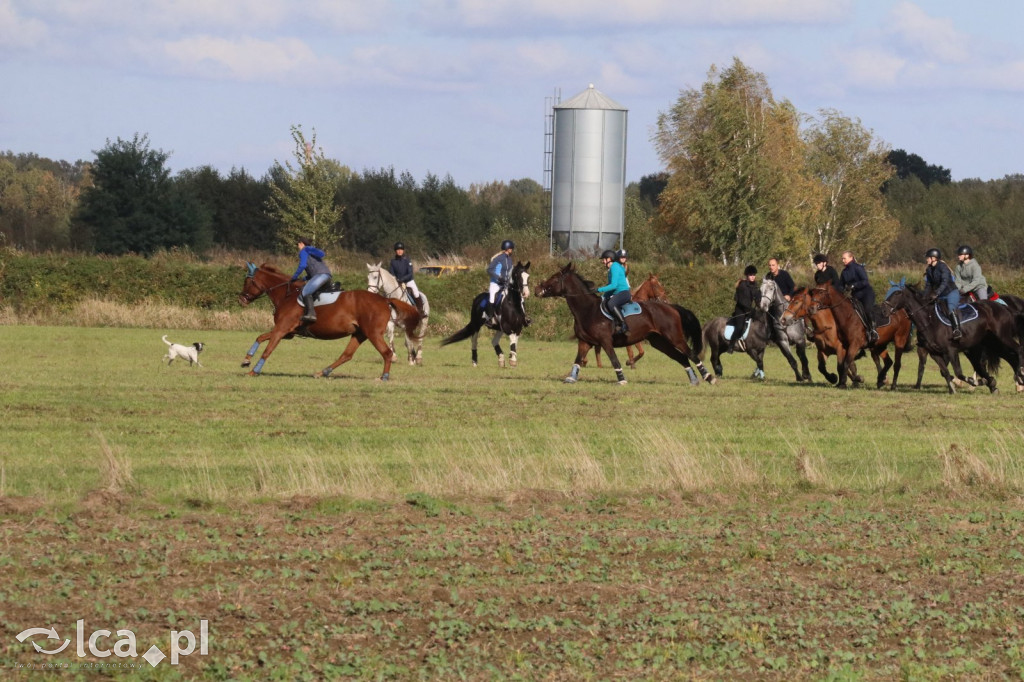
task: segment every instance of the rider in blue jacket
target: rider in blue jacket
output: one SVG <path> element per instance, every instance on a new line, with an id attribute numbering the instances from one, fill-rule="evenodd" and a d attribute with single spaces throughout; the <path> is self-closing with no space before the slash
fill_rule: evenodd
<path id="1" fill-rule="evenodd" d="M 601 258 L 608 271 L 608 283 L 596 290 L 604 295 L 607 309 L 614 315 L 623 334 L 628 334 L 628 327 L 621 309 L 625 305 L 631 301 L 630 287 L 623 265 L 617 260 L 615 252 L 606 249 L 602 254 Z"/>
<path id="2" fill-rule="evenodd" d="M 493 320 L 497 317 L 495 306 L 496 294 L 508 285 L 508 281 L 514 266 L 511 255 L 515 248 L 514 242 L 510 240 L 504 240 L 501 245 L 501 251 L 493 256 L 486 270 L 490 278 L 488 290 L 488 302 L 486 306 L 485 314 Z"/>
<path id="3" fill-rule="evenodd" d="M 960 296 L 951 271 L 942 259 L 941 251 L 936 248 L 931 248 L 926 253 L 926 262 L 928 266 L 925 272 L 925 281 L 924 294 L 934 299 L 941 298 L 946 299 L 950 319 L 953 327 L 952 338 L 957 339 L 961 338 L 962 334 L 958 309 L 960 300 Z"/>
<path id="4" fill-rule="evenodd" d="M 331 271 L 324 261 L 325 255 L 323 251 L 312 245 L 310 238 L 298 238 L 297 243 L 299 251 L 299 266 L 290 281 L 296 281 L 305 269 L 308 278 L 302 289 L 301 295 L 305 308 L 305 312 L 301 319 L 305 322 L 316 322 L 316 315 L 313 300 L 317 291 L 331 280 Z"/>

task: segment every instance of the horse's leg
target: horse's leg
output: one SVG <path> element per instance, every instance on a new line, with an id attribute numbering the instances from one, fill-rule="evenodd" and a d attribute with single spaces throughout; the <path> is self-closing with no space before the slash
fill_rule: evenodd
<path id="1" fill-rule="evenodd" d="M 923 376 L 925 369 L 928 356 L 928 351 L 919 343 L 917 347 L 917 353 L 919 361 L 916 383 L 914 387 L 917 391 L 921 389 Z"/>
<path id="2" fill-rule="evenodd" d="M 799 383 L 802 379 L 796 359 L 793 355 L 790 345 L 784 334 L 780 332 L 777 345 L 790 365 L 795 375 L 795 380 Z"/>
<path id="3" fill-rule="evenodd" d="M 631 344 L 630 346 L 629 344 L 626 345 L 627 355 L 627 364 L 631 369 L 635 369 L 635 363 Z"/>
<path id="4" fill-rule="evenodd" d="M 806 341 L 796 344 L 797 356 L 799 357 L 801 366 L 802 380 L 808 383 L 812 383 L 812 378 L 809 367 L 809 363 L 806 351 Z"/>
<path id="5" fill-rule="evenodd" d="M 260 358 L 248 374 L 250 376 L 259 376 L 266 361 L 279 343 L 291 330 L 285 331 L 272 330 L 269 334 L 269 341 Z"/>
<path id="6" fill-rule="evenodd" d="M 679 363 L 685 367 L 691 385 L 698 385 L 699 381 L 695 372 L 691 365 L 689 355 L 674 345 L 666 338 L 659 334 L 653 334 L 648 339 L 652 346 Z M 707 371 L 701 364 L 702 374 L 707 380 L 706 375 Z M 714 377 L 710 377 L 709 382 L 714 384 Z"/>
<path id="7" fill-rule="evenodd" d="M 577 339 L 578 343 L 577 355 L 569 375 L 564 378 L 564 383 L 576 383 L 578 379 L 580 368 L 586 364 L 586 356 L 592 345 L 580 339 Z M 594 345 L 595 353 L 595 357 L 598 357 L 599 347 Z"/>
<path id="8" fill-rule="evenodd" d="M 818 369 L 829 384 L 834 385 L 838 383 L 838 375 L 829 372 L 827 366 L 827 356 L 824 350 L 819 347 L 818 350 Z"/>
<path id="9" fill-rule="evenodd" d="M 503 333 L 500 329 L 495 332 L 492 341 L 492 345 L 496 354 L 500 368 L 505 368 L 505 357 L 500 344 L 500 340 L 503 334 Z"/>
<path id="10" fill-rule="evenodd" d="M 756 367 L 750 378 L 763 380 L 765 377 L 763 366 L 764 347 L 756 350 L 748 346 L 747 354 L 756 362 Z"/>
<path id="11" fill-rule="evenodd" d="M 849 372 L 849 368 L 846 361 L 847 355 L 846 349 L 839 343 L 836 348 L 838 379 L 837 388 L 846 389 Z"/>
<path id="12" fill-rule="evenodd" d="M 394 351 L 394 343 L 393 343 L 395 327 L 394 319 L 389 319 L 386 327 L 385 334 L 386 341 L 388 346 Z"/>
<path id="13" fill-rule="evenodd" d="M 627 382 L 620 363 L 615 352 L 611 339 L 609 338 L 606 345 L 603 345 L 605 352 L 611 361 L 616 374 L 617 382 L 620 385 L 625 385 Z"/>
<path id="14" fill-rule="evenodd" d="M 510 342 L 509 361 L 509 366 L 513 368 L 517 367 L 518 362 L 517 359 L 517 342 L 520 335 L 513 333 L 508 334 Z"/>
<path id="15" fill-rule="evenodd" d="M 711 365 L 714 370 L 716 377 L 723 377 L 723 368 L 721 362 L 721 357 L 720 334 L 717 333 L 712 335 L 714 337 L 708 340 L 708 344 L 711 350 L 710 361 Z"/>
<path id="16" fill-rule="evenodd" d="M 893 363 L 888 354 L 887 349 L 876 344 L 871 350 L 871 356 L 876 368 L 876 388 L 882 388 L 886 382 L 886 376 Z"/>
<path id="17" fill-rule="evenodd" d="M 892 367 L 893 376 L 890 386 L 890 390 L 896 390 L 899 375 L 901 367 L 903 348 L 897 340 L 894 345 L 895 349 L 894 351 L 895 357 Z"/>
<path id="18" fill-rule="evenodd" d="M 251 359 L 255 354 L 261 344 L 271 338 L 273 332 L 271 331 L 258 336 L 254 343 L 248 351 L 244 359 L 241 364 L 241 367 L 249 367 L 251 363 Z"/>
<path id="19" fill-rule="evenodd" d="M 480 331 L 483 327 L 480 327 L 472 334 L 471 339 L 471 348 L 472 366 L 477 368 L 478 364 L 478 338 Z"/>

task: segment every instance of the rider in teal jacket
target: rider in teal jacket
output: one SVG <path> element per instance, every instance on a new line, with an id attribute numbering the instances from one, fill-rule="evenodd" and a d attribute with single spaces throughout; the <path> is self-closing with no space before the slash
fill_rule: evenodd
<path id="1" fill-rule="evenodd" d="M 602 293 L 608 309 L 616 318 L 623 334 L 628 334 L 629 330 L 621 309 L 626 304 L 631 302 L 630 286 L 626 276 L 625 270 L 621 263 L 617 262 L 614 251 L 606 250 L 602 254 L 601 258 L 608 270 L 608 284 L 598 288 L 598 292 Z"/>

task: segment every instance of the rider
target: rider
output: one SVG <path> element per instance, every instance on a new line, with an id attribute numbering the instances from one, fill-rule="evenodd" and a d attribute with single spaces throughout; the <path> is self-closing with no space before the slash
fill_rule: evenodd
<path id="1" fill-rule="evenodd" d="M 770 258 L 768 262 L 770 272 L 763 279 L 775 281 L 776 285 L 786 301 L 790 301 L 792 294 L 796 287 L 792 278 L 786 270 L 781 269 L 777 258 Z"/>
<path id="2" fill-rule="evenodd" d="M 813 262 L 815 267 L 814 280 L 815 284 L 819 284 L 831 283 L 833 287 L 840 288 L 839 273 L 828 263 L 828 258 L 825 254 L 819 253 L 813 257 Z"/>
<path id="3" fill-rule="evenodd" d="M 413 278 L 413 268 L 410 260 L 405 254 L 405 248 L 403 243 L 399 241 L 394 244 L 395 257 L 390 261 L 389 270 L 399 284 L 404 284 L 407 290 L 412 293 L 416 306 L 422 315 L 423 309 L 423 300 L 416 284 Z"/>
<path id="4" fill-rule="evenodd" d="M 757 268 L 753 265 L 748 265 L 744 271 L 744 278 L 738 281 L 734 295 L 735 306 L 730 321 L 733 326 L 732 334 L 728 342 L 728 352 L 733 352 L 737 343 L 743 335 L 747 319 L 754 315 L 761 298 L 761 293 L 756 283 Z"/>
<path id="5" fill-rule="evenodd" d="M 493 321 L 497 316 L 495 305 L 496 294 L 507 285 L 513 268 L 512 255 L 515 248 L 514 242 L 506 239 L 501 244 L 501 251 L 493 256 L 487 269 L 490 279 L 488 291 L 488 302 L 484 313 Z"/>
<path id="6" fill-rule="evenodd" d="M 631 296 L 630 287 L 625 270 L 616 253 L 609 249 L 604 251 L 601 256 L 601 260 L 608 270 L 608 283 L 596 290 L 602 293 L 606 303 L 606 307 L 614 316 L 623 334 L 628 334 L 629 330 L 623 314 L 621 308 L 632 300 Z"/>
<path id="7" fill-rule="evenodd" d="M 957 250 L 959 262 L 955 271 L 957 288 L 960 294 L 975 301 L 988 299 L 988 285 L 980 266 L 974 258 L 972 248 L 967 245 L 962 245 Z"/>
<path id="8" fill-rule="evenodd" d="M 317 318 L 314 307 L 314 296 L 318 290 L 331 280 L 331 271 L 323 259 L 326 253 L 311 244 L 311 239 L 301 236 L 297 241 L 299 252 L 299 266 L 290 281 L 296 281 L 305 269 L 307 275 L 306 282 L 301 291 L 301 295 L 305 308 L 305 312 L 301 319 L 304 322 L 315 322 Z"/>
<path id="9" fill-rule="evenodd" d="M 841 258 L 845 266 L 839 278 L 840 285 L 850 294 L 864 321 L 868 345 L 873 344 L 878 338 L 872 318 L 872 311 L 875 301 L 875 294 L 863 265 L 856 261 L 854 254 L 849 251 L 844 251 Z"/>
<path id="10" fill-rule="evenodd" d="M 623 248 L 621 248 L 615 252 L 615 260 L 621 264 L 627 277 L 629 273 L 628 256 L 628 252 Z"/>
<path id="11" fill-rule="evenodd" d="M 932 299 L 944 298 L 946 300 L 950 319 L 953 327 L 952 338 L 957 339 L 962 337 L 961 324 L 958 308 L 960 299 L 959 292 L 953 280 L 952 272 L 942 259 L 941 251 L 937 248 L 931 248 L 926 253 L 926 262 L 928 266 L 924 274 L 925 280 L 924 294 Z"/>

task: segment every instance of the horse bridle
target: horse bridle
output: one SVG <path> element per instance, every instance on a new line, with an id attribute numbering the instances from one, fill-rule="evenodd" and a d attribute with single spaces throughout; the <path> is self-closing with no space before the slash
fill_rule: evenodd
<path id="1" fill-rule="evenodd" d="M 389 292 L 384 290 L 383 285 L 384 280 L 380 267 L 376 270 L 370 272 L 377 277 L 377 284 L 368 284 L 368 289 L 372 291 L 376 289 L 375 293 L 379 293 L 386 298 L 393 298 L 392 294 L 401 290 L 402 288 L 400 283 L 397 284 L 395 289 L 393 289 Z"/>
<path id="2" fill-rule="evenodd" d="M 240 296 L 245 299 L 247 303 L 251 303 L 258 298 L 281 286 L 289 284 L 292 280 L 286 280 L 278 284 L 269 287 L 265 287 L 262 285 L 255 282 L 254 274 L 258 268 L 253 271 L 253 274 L 249 274 L 246 276 L 246 280 L 252 280 L 254 285 L 259 289 L 258 293 L 254 296 L 250 296 L 247 292 L 243 291 Z"/>

